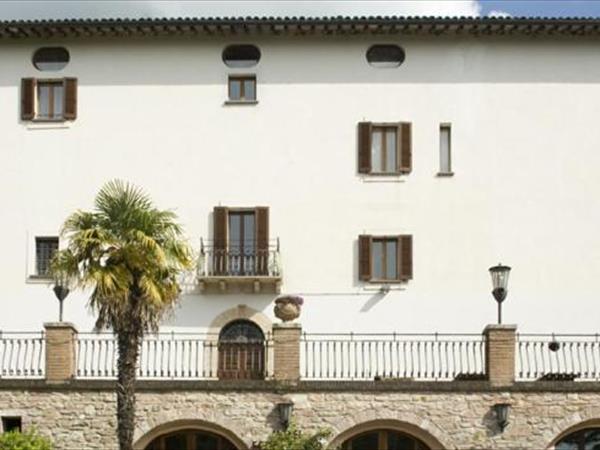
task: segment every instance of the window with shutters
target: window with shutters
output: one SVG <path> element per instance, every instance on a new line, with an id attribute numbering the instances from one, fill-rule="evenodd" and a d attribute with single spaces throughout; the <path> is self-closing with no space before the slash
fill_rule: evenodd
<path id="1" fill-rule="evenodd" d="M 230 75 L 228 79 L 228 101 L 234 103 L 256 103 L 256 77 L 253 75 Z"/>
<path id="2" fill-rule="evenodd" d="M 406 122 L 396 123 L 383 123 L 361 122 L 358 127 L 358 157 L 359 173 L 374 175 L 397 175 L 410 173 L 412 166 L 412 151 L 411 124 Z"/>
<path id="3" fill-rule="evenodd" d="M 21 83 L 21 119 L 25 121 L 58 121 L 75 120 L 77 112 L 77 81 L 75 78 L 53 79 L 44 79 L 24 78 Z"/>
<path id="4" fill-rule="evenodd" d="M 258 286 L 250 286 L 250 290 L 256 292 L 268 286 L 271 291 L 279 289 L 278 282 L 281 278 L 281 270 L 279 260 L 279 240 L 269 238 L 269 207 L 237 208 L 220 206 L 213 209 L 213 232 L 212 239 L 201 241 L 201 254 L 200 277 L 205 284 L 214 282 L 221 283 L 234 282 L 240 284 L 247 281 L 251 284 L 256 281 Z"/>
<path id="5" fill-rule="evenodd" d="M 373 282 L 400 282 L 412 279 L 412 261 L 413 257 L 412 244 L 412 235 L 381 236 L 361 235 L 359 238 L 359 276 L 362 281 Z"/>
<path id="6" fill-rule="evenodd" d="M 35 276 L 40 277 L 50 277 L 50 263 L 55 253 L 57 252 L 59 244 L 59 237 L 36 237 L 35 242 L 35 256 L 36 260 L 35 269 Z"/>

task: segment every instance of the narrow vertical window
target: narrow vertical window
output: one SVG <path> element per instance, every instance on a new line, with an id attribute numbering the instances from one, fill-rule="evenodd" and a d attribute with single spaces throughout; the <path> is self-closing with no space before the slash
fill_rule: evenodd
<path id="1" fill-rule="evenodd" d="M 36 237 L 36 275 L 40 277 L 50 277 L 50 265 L 54 255 L 58 249 L 59 243 L 59 239 L 56 237 Z"/>
<path id="2" fill-rule="evenodd" d="M 451 128 L 450 124 L 440 124 L 440 164 L 439 175 L 452 175 L 451 160 Z"/>
<path id="3" fill-rule="evenodd" d="M 397 133 L 398 131 L 396 126 L 377 126 L 372 129 L 371 148 L 372 173 L 383 174 L 392 174 L 398 172 L 397 161 L 397 155 L 398 151 L 397 144 Z"/>

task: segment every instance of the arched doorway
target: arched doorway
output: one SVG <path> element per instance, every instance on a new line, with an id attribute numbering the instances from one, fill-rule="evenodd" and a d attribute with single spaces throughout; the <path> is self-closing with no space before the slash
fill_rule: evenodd
<path id="1" fill-rule="evenodd" d="M 555 446 L 555 450 L 600 450 L 600 427 L 596 427 L 592 428 L 585 428 L 574 432 L 559 440 Z"/>
<path id="2" fill-rule="evenodd" d="M 341 450 L 431 450 L 428 446 L 418 439 L 409 435 L 398 431 L 387 429 L 378 429 L 365 432 L 354 436 L 346 440 L 342 445 Z"/>
<path id="3" fill-rule="evenodd" d="M 219 335 L 218 348 L 218 379 L 264 379 L 265 375 L 265 337 L 262 331 L 257 325 L 250 321 L 246 320 L 236 320 L 226 325 L 221 331 Z"/>
<path id="4" fill-rule="evenodd" d="M 228 440 L 222 436 L 201 430 L 188 429 L 186 430 L 180 430 L 170 433 L 162 435 L 154 439 L 149 445 L 145 447 L 145 450 L 238 450 L 236 446 Z"/>

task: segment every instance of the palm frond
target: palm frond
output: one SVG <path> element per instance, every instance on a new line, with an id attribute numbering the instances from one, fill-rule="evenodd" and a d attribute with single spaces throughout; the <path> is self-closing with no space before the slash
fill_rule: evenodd
<path id="1" fill-rule="evenodd" d="M 68 241 L 68 248 L 57 253 L 55 266 L 57 272 L 68 273 L 77 285 L 91 290 L 90 305 L 97 315 L 97 328 L 109 327 L 116 331 L 134 327 L 143 331 L 156 329 L 164 315 L 168 313 L 179 296 L 178 273 L 192 266 L 192 254 L 182 235 L 182 230 L 173 211 L 155 209 L 149 198 L 143 191 L 124 181 L 113 180 L 102 187 L 95 200 L 95 210 L 91 212 L 77 211 L 69 216 L 63 225 L 62 234 Z"/>

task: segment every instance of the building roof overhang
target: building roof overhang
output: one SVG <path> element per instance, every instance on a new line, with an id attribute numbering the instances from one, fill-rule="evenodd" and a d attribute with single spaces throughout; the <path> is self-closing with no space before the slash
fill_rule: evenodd
<path id="1" fill-rule="evenodd" d="M 20 20 L 16 21 L 0 21 L 0 40 L 107 37 L 114 38 L 176 36 L 196 36 L 200 37 L 257 35 L 280 36 L 316 36 L 361 35 L 390 36 L 397 35 L 430 36 L 566 36 L 571 37 L 600 35 L 600 19 L 590 18 L 551 18 L 449 17 L 355 17 L 322 18 L 302 17 L 185 18 L 117 19 Z"/>

